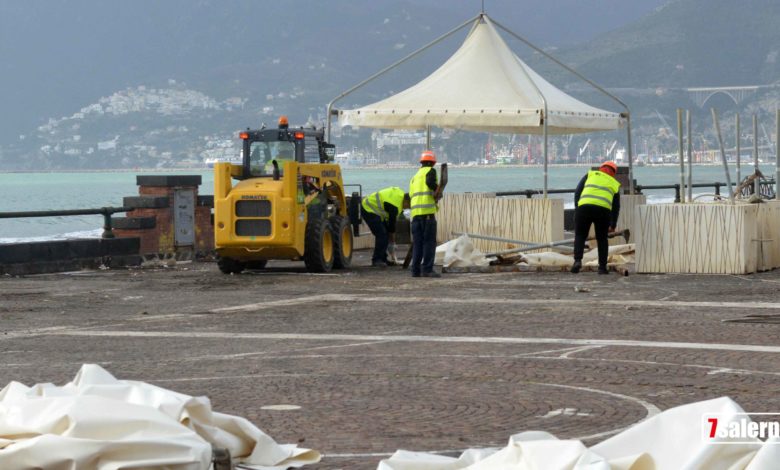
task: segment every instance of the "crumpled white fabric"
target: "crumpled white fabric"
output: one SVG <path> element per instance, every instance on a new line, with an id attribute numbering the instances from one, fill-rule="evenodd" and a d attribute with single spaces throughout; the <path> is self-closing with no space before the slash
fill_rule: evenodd
<path id="1" fill-rule="evenodd" d="M 84 364 L 72 382 L 61 387 L 50 384 L 38 384 L 30 388 L 18 382 L 10 382 L 0 393 L 0 469 L 44 468 L 53 470 L 90 469 L 111 470 L 162 467 L 172 470 L 202 470 L 208 468 L 211 460 L 212 446 L 225 448 L 244 465 L 263 470 L 297 467 L 320 461 L 320 453 L 290 445 L 280 445 L 246 419 L 213 411 L 207 397 L 192 397 L 142 382 L 119 380 L 98 365 Z"/>
<path id="2" fill-rule="evenodd" d="M 443 266 L 444 268 L 455 267 L 488 266 L 490 261 L 473 244 L 470 238 L 466 235 L 462 235 L 457 238 L 449 241 L 441 245 L 437 246 L 435 254 L 434 264 Z"/>
<path id="3" fill-rule="evenodd" d="M 545 432 L 525 432 L 510 437 L 508 445 L 501 449 L 468 449 L 458 458 L 426 453 L 399 450 L 379 464 L 378 470 L 650 470 L 774 470 L 780 467 L 780 440 L 765 441 L 740 439 L 741 444 L 721 438 L 715 443 L 706 437 L 705 415 L 717 413 L 722 425 L 745 418 L 736 414 L 744 411 L 728 396 L 672 408 L 639 423 L 588 449 L 578 440 L 560 440 Z"/>
<path id="4" fill-rule="evenodd" d="M 571 266 L 574 260 L 572 255 L 551 251 L 546 252 L 522 254 L 520 260 L 521 263 L 531 266 Z M 608 251 L 608 264 L 619 264 L 634 263 L 635 244 L 611 245 Z M 583 255 L 582 263 L 586 266 L 598 266 L 598 249 L 591 249 Z"/>
<path id="5" fill-rule="evenodd" d="M 522 254 L 520 260 L 520 264 L 526 264 L 530 266 L 571 266 L 574 261 L 572 255 L 563 254 L 556 252 L 549 251 L 547 252 Z"/>
<path id="6" fill-rule="evenodd" d="M 608 263 L 622 264 L 634 262 L 635 244 L 631 243 L 629 244 L 613 245 L 609 246 L 608 253 Z M 594 248 L 583 254 L 583 264 L 587 266 L 598 266 L 598 250 Z"/>

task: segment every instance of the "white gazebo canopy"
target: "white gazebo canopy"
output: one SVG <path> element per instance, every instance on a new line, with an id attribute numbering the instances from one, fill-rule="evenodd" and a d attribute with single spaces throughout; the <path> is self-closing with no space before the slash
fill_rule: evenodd
<path id="1" fill-rule="evenodd" d="M 378 102 L 356 109 L 338 111 L 339 123 L 343 126 L 402 129 L 420 129 L 428 126 L 503 133 L 542 134 L 565 134 L 614 130 L 624 127 L 625 118 L 618 113 L 603 110 L 589 105 L 572 97 L 548 82 L 521 60 L 506 44 L 487 15 L 483 14 L 478 17 L 460 48 L 441 66 L 426 78 L 406 90 Z M 544 115 L 548 116 L 545 130 Z"/>

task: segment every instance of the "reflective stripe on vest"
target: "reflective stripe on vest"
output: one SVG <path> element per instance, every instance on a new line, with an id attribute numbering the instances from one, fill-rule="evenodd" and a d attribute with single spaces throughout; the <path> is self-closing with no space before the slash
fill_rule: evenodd
<path id="1" fill-rule="evenodd" d="M 383 204 L 388 203 L 397 208 L 400 214 L 402 208 L 404 193 L 402 189 L 397 187 L 389 187 L 371 194 L 364 198 L 362 202 L 363 209 L 370 213 L 379 215 L 382 220 L 389 220 L 389 215 L 385 209 Z"/>
<path id="2" fill-rule="evenodd" d="M 620 183 L 610 175 L 600 171 L 589 171 L 584 187 L 579 199 L 578 206 L 589 204 L 606 208 L 612 210 L 612 202 L 615 194 L 617 194 L 620 188 Z"/>
<path id="3" fill-rule="evenodd" d="M 411 180 L 409 193 L 411 198 L 411 212 L 412 218 L 419 215 L 435 214 L 437 210 L 436 204 L 434 198 L 434 193 L 427 185 L 426 180 L 427 174 L 431 171 L 433 167 L 421 167 Z"/>

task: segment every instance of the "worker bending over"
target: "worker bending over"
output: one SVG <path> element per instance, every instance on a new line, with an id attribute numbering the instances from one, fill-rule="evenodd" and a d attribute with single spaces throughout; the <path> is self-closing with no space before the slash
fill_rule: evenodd
<path id="1" fill-rule="evenodd" d="M 402 210 L 410 208 L 410 196 L 398 187 L 389 187 L 370 194 L 362 200 L 362 217 L 375 237 L 374 251 L 372 257 L 372 267 L 387 267 L 390 263 L 387 258 L 388 244 L 395 246 L 395 230 L 397 217 Z"/>
<path id="2" fill-rule="evenodd" d="M 571 269 L 571 273 L 578 273 L 582 266 L 582 260 L 585 242 L 588 237 L 591 224 L 594 225 L 598 249 L 598 274 L 608 274 L 607 266 L 608 254 L 608 233 L 615 231 L 620 209 L 620 184 L 615 178 L 617 171 L 617 165 L 610 160 L 601 165 L 598 171 L 590 171 L 582 178 L 577 187 L 574 195 L 575 213 L 575 227 L 574 262 Z"/>
<path id="3" fill-rule="evenodd" d="M 411 227 L 413 242 L 413 252 L 411 264 L 411 272 L 413 277 L 442 277 L 433 268 L 435 254 L 437 223 L 435 217 L 437 210 L 436 200 L 434 196 L 438 187 L 438 182 L 436 171 L 433 167 L 436 163 L 436 158 L 434 152 L 427 150 L 421 153 L 420 161 L 421 167 L 411 180 L 409 192 L 411 199 L 411 214 L 412 218 Z"/>

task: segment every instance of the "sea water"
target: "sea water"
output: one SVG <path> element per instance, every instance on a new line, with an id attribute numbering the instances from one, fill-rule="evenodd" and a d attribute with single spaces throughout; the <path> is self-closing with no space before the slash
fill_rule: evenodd
<path id="1" fill-rule="evenodd" d="M 98 208 L 106 206 L 121 206 L 125 196 L 137 196 L 136 174 L 148 174 L 141 171 L 119 171 L 115 172 L 7 173 L 0 173 L 0 212 Z M 491 192 L 539 189 L 543 188 L 543 169 L 539 167 L 486 166 L 482 167 L 450 167 L 447 192 Z M 104 217 L 99 216 L 74 216 L 0 219 L 0 243 L 67 238 L 100 237 Z M 416 168 L 350 168 L 343 168 L 344 183 L 348 185 L 360 185 L 364 195 L 388 186 L 406 188 Z M 637 184 L 660 185 L 680 183 L 680 166 L 655 166 L 634 168 Z M 574 189 L 588 167 L 550 166 L 548 173 L 548 189 Z M 694 165 L 694 183 L 726 182 L 723 167 Z M 213 170 L 169 171 L 164 174 L 187 174 L 200 175 L 202 179 L 199 195 L 213 194 Z M 674 201 L 674 190 L 644 191 L 651 203 Z M 564 199 L 566 207 L 572 207 L 573 194 L 555 194 L 549 196 Z M 696 188 L 694 194 L 714 193 L 714 188 Z M 761 167 L 765 175 L 774 175 L 774 167 Z M 742 176 L 752 173 L 752 166 L 742 168 Z M 347 194 L 358 191 L 358 186 L 347 186 Z M 735 169 L 731 168 L 731 181 L 736 181 Z M 726 189 L 722 187 L 722 194 L 727 195 Z"/>

